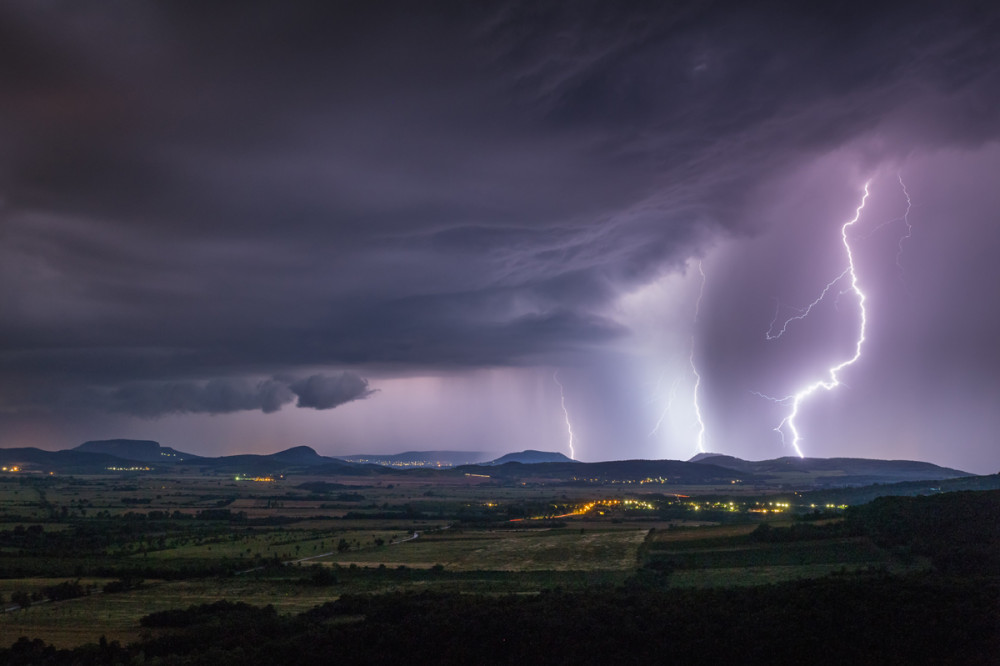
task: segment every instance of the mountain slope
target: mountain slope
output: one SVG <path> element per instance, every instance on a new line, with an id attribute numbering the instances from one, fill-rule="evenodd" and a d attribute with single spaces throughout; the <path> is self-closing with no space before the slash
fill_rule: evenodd
<path id="1" fill-rule="evenodd" d="M 646 479 L 655 479 L 659 482 L 675 484 L 727 484 L 737 481 L 754 480 L 752 476 L 714 465 L 670 460 L 625 460 L 589 463 L 572 461 L 568 462 L 544 462 L 527 464 L 516 462 L 509 462 L 497 465 L 461 466 L 458 471 L 505 479 L 528 478 L 549 479 L 571 482 L 591 483 L 596 482 L 640 482 Z"/>
<path id="2" fill-rule="evenodd" d="M 866 459 L 862 458 L 809 458 L 787 457 L 758 461 L 748 461 L 720 454 L 700 454 L 689 461 L 695 464 L 709 464 L 763 477 L 777 478 L 783 476 L 803 478 L 808 477 L 814 485 L 865 485 L 873 483 L 889 483 L 909 481 L 937 480 L 973 476 L 966 472 L 919 461 Z"/>
<path id="3" fill-rule="evenodd" d="M 510 462 L 515 462 L 525 464 L 554 463 L 573 463 L 577 462 L 561 453 L 532 450 L 524 450 L 526 451 L 509 453 L 486 464 L 493 465 L 501 465 Z"/>
<path id="4" fill-rule="evenodd" d="M 98 453 L 110 455 L 126 460 L 162 463 L 198 458 L 198 456 L 178 451 L 170 447 L 163 447 L 158 442 L 150 440 L 120 439 L 110 439 L 108 440 L 94 440 L 85 442 L 71 450 L 83 453 Z"/>

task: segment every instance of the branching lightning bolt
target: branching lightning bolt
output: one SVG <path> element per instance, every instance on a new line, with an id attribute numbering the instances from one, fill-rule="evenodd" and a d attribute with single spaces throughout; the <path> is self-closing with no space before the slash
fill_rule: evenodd
<path id="1" fill-rule="evenodd" d="M 566 406 L 564 388 L 558 378 L 558 369 L 553 374 L 553 380 L 558 386 L 560 391 L 561 405 L 563 411 L 569 438 L 568 445 L 570 456 L 570 458 L 575 460 L 574 440 L 574 436 L 568 410 Z"/>
<path id="2" fill-rule="evenodd" d="M 835 284 L 846 277 L 850 279 L 847 292 L 853 292 L 857 298 L 860 318 L 859 329 L 855 345 L 854 353 L 850 358 L 830 367 L 828 371 L 828 379 L 822 379 L 808 385 L 796 393 L 783 399 L 770 399 L 780 403 L 791 403 L 790 413 L 783 419 L 775 429 L 784 441 L 785 435 L 783 430 L 786 426 L 792 437 L 792 446 L 799 457 L 804 457 L 799 444 L 801 437 L 796 421 L 801 403 L 808 397 L 821 388 L 828 391 L 840 385 L 839 373 L 860 359 L 865 338 L 867 322 L 866 297 L 859 285 L 855 267 L 853 252 L 848 237 L 848 230 L 858 222 L 869 196 L 870 181 L 865 183 L 864 194 L 853 218 L 841 226 L 841 237 L 848 261 L 846 271 L 827 284 L 820 296 L 801 314 L 788 320 L 776 335 L 771 335 L 773 324 L 767 335 L 768 340 L 775 339 L 785 332 L 788 322 L 806 317 L 810 310 L 824 298 Z"/>
<path id="3" fill-rule="evenodd" d="M 692 332 L 689 360 L 690 367 L 695 378 L 693 394 L 693 405 L 694 411 L 699 428 L 697 439 L 697 448 L 699 453 L 704 453 L 705 425 L 700 407 L 699 396 L 701 377 L 695 362 L 695 331 Z M 696 325 L 698 321 L 701 305 L 704 293 L 705 281 L 705 276 L 701 260 L 698 264 L 698 269 L 701 281 L 700 282 L 699 292 L 695 307 L 693 322 Z"/>

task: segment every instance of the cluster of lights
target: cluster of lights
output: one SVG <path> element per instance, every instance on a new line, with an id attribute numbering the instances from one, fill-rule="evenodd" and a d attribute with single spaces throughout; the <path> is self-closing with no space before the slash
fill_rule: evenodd
<path id="1" fill-rule="evenodd" d="M 724 502 L 718 501 L 716 502 L 688 502 L 687 506 L 694 511 L 708 510 L 736 512 L 745 511 L 762 514 L 773 513 L 783 513 L 791 510 L 796 506 L 791 503 L 782 501 L 756 502 L 749 506 L 745 503 L 732 501 Z M 830 503 L 825 505 L 825 508 L 843 510 L 849 506 L 844 504 L 837 505 Z M 810 503 L 809 507 L 815 509 L 818 505 Z"/>
<path id="2" fill-rule="evenodd" d="M 607 483 L 613 484 L 637 484 L 641 485 L 648 484 L 662 484 L 670 482 L 667 477 L 648 477 L 644 479 L 634 480 L 630 479 L 626 480 L 612 480 Z"/>
<path id="3" fill-rule="evenodd" d="M 643 479 L 608 479 L 594 478 L 572 477 L 572 481 L 581 482 L 597 483 L 618 484 L 622 485 L 637 484 L 641 485 L 646 484 L 664 484 L 669 482 L 668 477 L 647 477 Z"/>
<path id="4" fill-rule="evenodd" d="M 784 502 L 768 502 L 766 505 L 762 503 L 757 502 L 754 508 L 750 508 L 749 511 L 753 513 L 780 513 L 785 511 L 790 508 L 791 504 Z"/>
<path id="5" fill-rule="evenodd" d="M 585 513 L 598 506 L 611 507 L 620 507 L 628 509 L 647 509 L 651 510 L 656 508 L 649 502 L 632 499 L 625 499 L 623 500 L 596 500 L 588 503 L 578 510 L 581 513 Z"/>
<path id="6" fill-rule="evenodd" d="M 153 468 L 147 466 L 134 466 L 128 467 L 112 466 L 104 468 L 108 471 L 152 471 Z"/>
<path id="7" fill-rule="evenodd" d="M 628 499 L 609 499 L 605 500 L 596 500 L 588 502 L 567 513 L 556 515 L 533 516 L 528 520 L 540 520 L 564 518 L 585 515 L 599 507 L 614 508 L 650 510 L 655 510 L 656 506 L 649 502 L 640 500 Z M 510 522 L 517 522 L 524 519 L 516 518 Z M 495 506 L 497 504 L 489 503 L 484 506 Z"/>
<path id="8" fill-rule="evenodd" d="M 384 458 L 362 458 L 342 458 L 347 462 L 365 464 L 374 464 L 387 467 L 406 468 L 413 468 L 434 467 L 438 468 L 453 467 L 452 463 L 447 461 L 428 461 L 424 460 L 414 461 L 397 461 Z"/>
<path id="9" fill-rule="evenodd" d="M 21 471 L 21 467 L 16 465 L 14 466 L 3 466 L 2 469 L 3 472 L 17 472 Z"/>
<path id="10" fill-rule="evenodd" d="M 656 484 L 666 484 L 670 483 L 669 477 L 648 477 L 641 479 L 613 479 L 591 478 L 577 477 L 575 476 L 570 479 L 575 482 L 597 483 L 626 485 L 639 484 L 637 485 Z M 729 482 L 735 484 L 743 483 L 742 479 L 734 479 Z M 476 476 L 470 474 L 466 476 Z"/>
<path id="11" fill-rule="evenodd" d="M 257 476 L 252 477 L 240 475 L 236 475 L 234 481 L 243 481 L 264 482 L 266 483 L 275 482 L 275 478 L 268 476 L 261 477 Z"/>
<path id="12" fill-rule="evenodd" d="M 707 510 L 738 512 L 743 510 L 743 504 L 738 505 L 732 501 L 727 502 L 704 502 L 704 509 Z M 703 507 L 698 502 L 693 502 L 688 505 L 695 511 L 700 511 Z"/>
<path id="13" fill-rule="evenodd" d="M 745 511 L 762 514 L 787 512 L 793 509 L 794 505 L 786 501 L 753 502 L 750 506 L 745 502 L 729 501 L 682 502 L 692 511 L 724 511 L 736 513 Z M 603 508 L 650 510 L 657 510 L 657 505 L 648 501 L 633 499 L 601 499 L 587 502 L 564 514 L 535 516 L 528 518 L 528 520 L 540 520 L 564 518 L 586 515 L 596 510 L 604 516 Z M 824 506 L 828 509 L 847 509 L 847 504 L 836 505 L 831 503 Z M 499 506 L 498 502 L 487 502 L 482 506 L 491 507 Z M 675 495 L 679 501 L 688 499 L 687 495 Z M 816 508 L 817 504 L 810 504 L 809 508 Z M 512 522 L 524 520 L 516 517 Z"/>

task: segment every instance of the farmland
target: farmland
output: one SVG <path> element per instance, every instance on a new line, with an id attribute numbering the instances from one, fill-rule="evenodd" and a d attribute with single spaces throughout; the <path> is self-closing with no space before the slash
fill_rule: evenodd
<path id="1" fill-rule="evenodd" d="M 789 581 L 857 570 L 912 571 L 927 567 L 926 560 L 911 558 L 905 561 L 863 536 L 825 536 L 793 543 L 765 543 L 756 538 L 763 520 L 778 529 L 796 522 L 782 504 L 766 497 L 728 499 L 715 488 L 700 497 L 656 494 L 643 487 L 571 487 L 541 483 L 497 483 L 483 478 L 394 478 L 390 479 L 173 476 L 134 475 L 11 477 L 0 480 L 0 561 L 3 565 L 0 593 L 6 613 L 0 614 L 0 644 L 9 644 L 22 635 L 70 648 L 102 636 L 125 643 L 141 638 L 140 618 L 155 612 L 227 600 L 274 607 L 279 614 L 296 614 L 348 594 L 426 591 L 501 594 L 640 585 L 704 588 Z M 838 522 L 840 511 L 832 508 L 827 521 Z"/>

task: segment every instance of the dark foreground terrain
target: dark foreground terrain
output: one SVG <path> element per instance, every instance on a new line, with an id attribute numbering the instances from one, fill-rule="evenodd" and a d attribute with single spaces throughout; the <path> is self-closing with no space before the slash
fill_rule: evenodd
<path id="1" fill-rule="evenodd" d="M 964 491 L 917 497 L 886 497 L 836 513 L 807 512 L 794 519 L 694 526 L 692 522 L 657 523 L 641 509 L 615 509 L 611 503 L 589 505 L 562 521 L 540 520 L 532 527 L 502 530 L 501 523 L 453 522 L 394 545 L 356 546 L 354 540 L 308 566 L 265 561 L 254 571 L 233 572 L 231 556 L 216 570 L 179 572 L 186 580 L 143 583 L 126 575 L 89 594 L 78 580 L 49 585 L 44 602 L 9 614 L 16 626 L 45 628 L 43 613 L 69 609 L 75 602 L 96 604 L 89 619 L 97 623 L 113 602 L 132 600 L 147 609 L 128 640 L 95 637 L 59 648 L 27 631 L 0 654 L 2 664 L 128 664 L 491 663 L 540 663 L 995 664 L 1000 638 L 1000 491 Z M 458 562 L 471 541 L 483 567 L 348 564 L 344 558 L 420 558 L 426 550 Z M 570 562 L 573 550 L 589 548 L 596 565 L 590 571 L 538 564 L 545 552 Z M 516 568 L 503 571 L 486 554 L 493 547 L 521 553 Z M 197 603 L 156 606 L 181 583 Z M 125 549 L 122 561 L 149 562 L 156 549 L 143 553 Z M 206 543 L 223 544 L 210 538 L 210 515 L 195 520 Z M 229 592 L 210 594 L 190 581 L 197 576 Z M 758 584 L 739 575 L 748 570 L 781 582 Z M 192 562 L 210 562 L 188 546 L 169 543 L 164 548 L 186 548 Z M 47 533 L 20 529 L 23 546 Z M 621 552 L 630 553 L 630 563 L 620 563 Z M 266 600 L 266 590 L 276 603 L 246 603 Z M 278 600 L 300 598 L 300 606 Z M 604 529 L 594 513 L 608 519 Z"/>
<path id="2" fill-rule="evenodd" d="M 6 664 L 179 664 L 444 663 L 584 663 L 939 664 L 996 664 L 998 585 L 994 583 L 924 575 L 895 578 L 873 573 L 770 586 L 721 590 L 672 590 L 608 589 L 569 593 L 554 591 L 532 596 L 486 596 L 428 593 L 402 593 L 363 597 L 346 597 L 292 617 L 279 616 L 273 608 L 223 602 L 146 616 L 149 637 L 125 647 L 104 641 L 72 650 L 60 650 L 23 638 L 1 655 Z"/>

